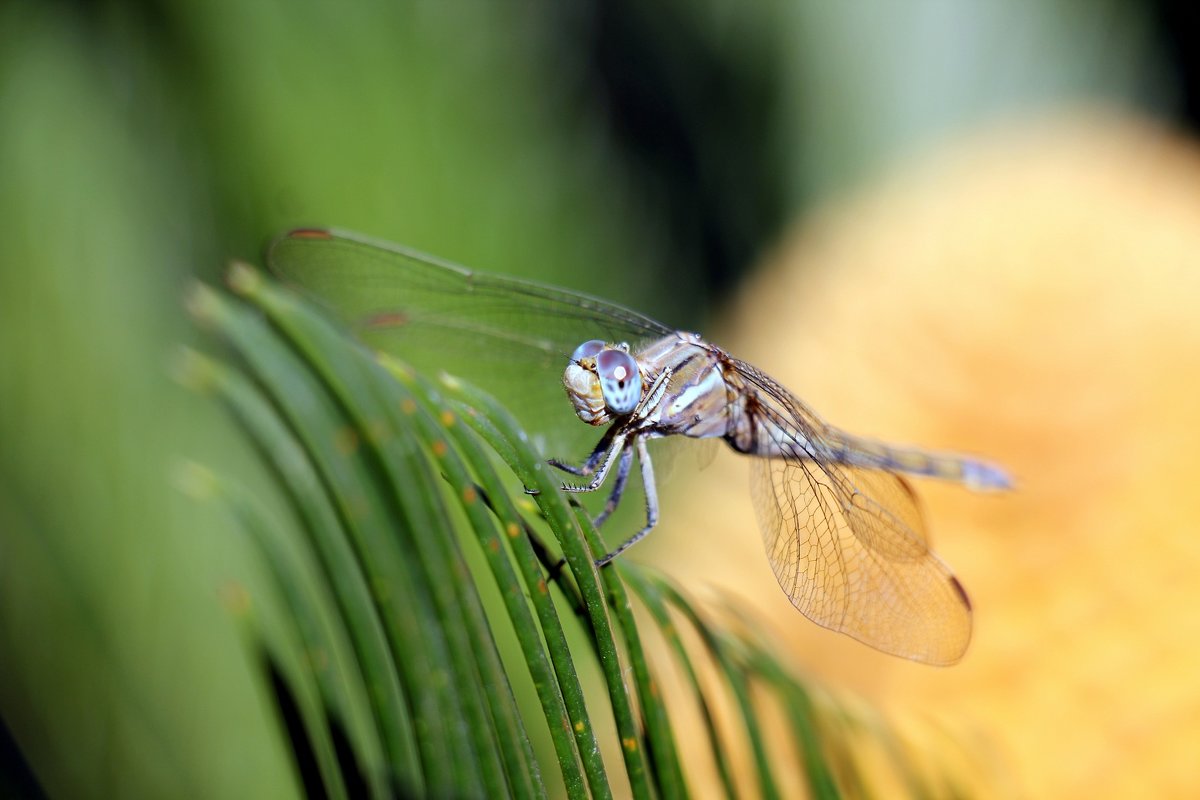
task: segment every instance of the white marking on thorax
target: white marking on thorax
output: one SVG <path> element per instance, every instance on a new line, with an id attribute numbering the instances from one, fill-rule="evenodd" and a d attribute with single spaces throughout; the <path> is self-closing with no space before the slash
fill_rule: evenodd
<path id="1" fill-rule="evenodd" d="M 701 401 L 708 395 L 715 392 L 720 394 L 723 402 L 726 390 L 724 381 L 718 369 L 707 368 L 702 379 L 687 387 L 681 392 L 674 396 L 668 408 L 668 416 L 673 417 L 678 416 L 695 403 Z"/>

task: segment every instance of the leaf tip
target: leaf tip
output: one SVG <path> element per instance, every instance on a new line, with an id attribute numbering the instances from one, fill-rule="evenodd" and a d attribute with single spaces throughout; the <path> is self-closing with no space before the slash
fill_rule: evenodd
<path id="1" fill-rule="evenodd" d="M 226 281 L 231 290 L 240 295 L 247 296 L 251 295 L 259 289 L 263 282 L 260 274 L 256 269 L 246 262 L 236 260 L 230 263 L 226 277 Z"/>
<path id="2" fill-rule="evenodd" d="M 212 471 L 200 464 L 193 461 L 181 459 L 174 464 L 171 470 L 171 483 L 185 495 L 198 500 L 204 500 L 212 497 L 218 492 L 218 483 L 216 477 Z"/>
<path id="3" fill-rule="evenodd" d="M 212 387 L 215 381 L 215 372 L 213 362 L 202 354 L 186 346 L 179 346 L 171 357 L 168 366 L 168 372 L 175 381 L 186 388 L 196 391 L 205 391 Z"/>
<path id="4" fill-rule="evenodd" d="M 211 322 L 219 311 L 220 301 L 216 293 L 211 287 L 199 282 L 194 282 L 188 289 L 184 298 L 184 307 L 192 318 L 203 323 Z"/>

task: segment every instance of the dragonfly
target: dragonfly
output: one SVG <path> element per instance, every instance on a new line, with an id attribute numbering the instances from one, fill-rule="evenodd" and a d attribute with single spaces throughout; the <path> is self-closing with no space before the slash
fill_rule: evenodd
<path id="1" fill-rule="evenodd" d="M 329 306 L 369 346 L 399 355 L 416 368 L 469 374 L 539 433 L 549 464 L 570 476 L 561 486 L 566 492 L 597 492 L 612 474 L 608 497 L 594 522 L 599 526 L 617 509 L 637 459 L 646 505 L 646 523 L 612 552 L 596 560 L 601 567 L 645 537 L 659 522 L 659 505 L 649 441 L 671 437 L 718 440 L 750 458 L 753 504 L 772 571 L 792 604 L 810 620 L 887 653 L 929 664 L 946 665 L 960 661 L 972 636 L 972 607 L 963 586 L 931 548 L 918 500 L 905 475 L 946 479 L 978 491 L 1011 489 L 1010 476 L 998 465 L 971 457 L 882 444 L 832 427 L 775 379 L 694 333 L 676 330 L 617 304 L 549 285 L 470 270 L 392 243 L 341 230 L 304 228 L 282 234 L 270 245 L 266 260 L 276 274 Z M 604 431 L 581 464 L 557 457 L 584 440 L 581 432 Z"/>

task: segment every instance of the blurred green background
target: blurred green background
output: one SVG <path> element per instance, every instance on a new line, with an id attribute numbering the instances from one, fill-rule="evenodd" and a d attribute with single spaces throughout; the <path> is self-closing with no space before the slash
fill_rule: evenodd
<path id="1" fill-rule="evenodd" d="M 172 383 L 168 365 L 179 344 L 197 339 L 181 309 L 185 288 L 195 278 L 215 283 L 232 257 L 260 262 L 261 246 L 278 230 L 304 224 L 345 226 L 479 268 L 549 280 L 616 300 L 680 326 L 701 327 L 755 262 L 805 210 L 885 174 L 892 166 L 978 125 L 1062 106 L 1096 104 L 1133 108 L 1189 125 L 1196 120 L 1194 56 L 1184 7 L 1126 2 L 921 2 L 862 5 L 804 2 L 361 2 L 3 2 L 0 10 L 0 630 L 0 795 L 117 796 L 269 797 L 294 793 L 295 781 L 273 711 L 240 641 L 241 590 L 263 579 L 228 519 L 178 492 L 171 477 L 180 460 L 198 460 L 268 495 L 268 483 L 221 410 Z"/>

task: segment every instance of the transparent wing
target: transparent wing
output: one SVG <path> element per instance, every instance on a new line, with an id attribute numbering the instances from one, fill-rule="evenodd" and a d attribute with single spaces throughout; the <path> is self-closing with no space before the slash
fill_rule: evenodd
<path id="1" fill-rule="evenodd" d="M 560 382 L 569 356 L 580 343 L 590 339 L 636 344 L 671 333 L 669 328 L 633 311 L 584 295 L 531 282 L 474 272 L 396 245 L 337 230 L 300 229 L 280 236 L 269 248 L 267 258 L 270 268 L 286 281 L 316 296 L 335 312 L 370 347 L 389 352 L 431 375 L 441 370 L 464 377 L 498 397 L 542 443 L 547 455 L 577 459 L 586 454 L 599 434 L 576 419 Z"/>
<path id="2" fill-rule="evenodd" d="M 956 578 L 929 548 L 919 507 L 909 485 L 893 472 L 848 466 L 825 458 L 756 458 L 751 470 L 753 498 L 770 564 L 780 584 L 794 606 L 817 624 L 849 635 L 884 652 L 931 664 L 952 664 L 960 659 L 969 643 L 972 624 L 969 600 Z M 804 453 L 803 441 L 820 443 L 836 434 L 796 398 L 752 366 L 734 362 L 757 402 L 751 404 L 764 423 L 755 427 L 761 436 L 792 436 L 790 453 Z"/>

